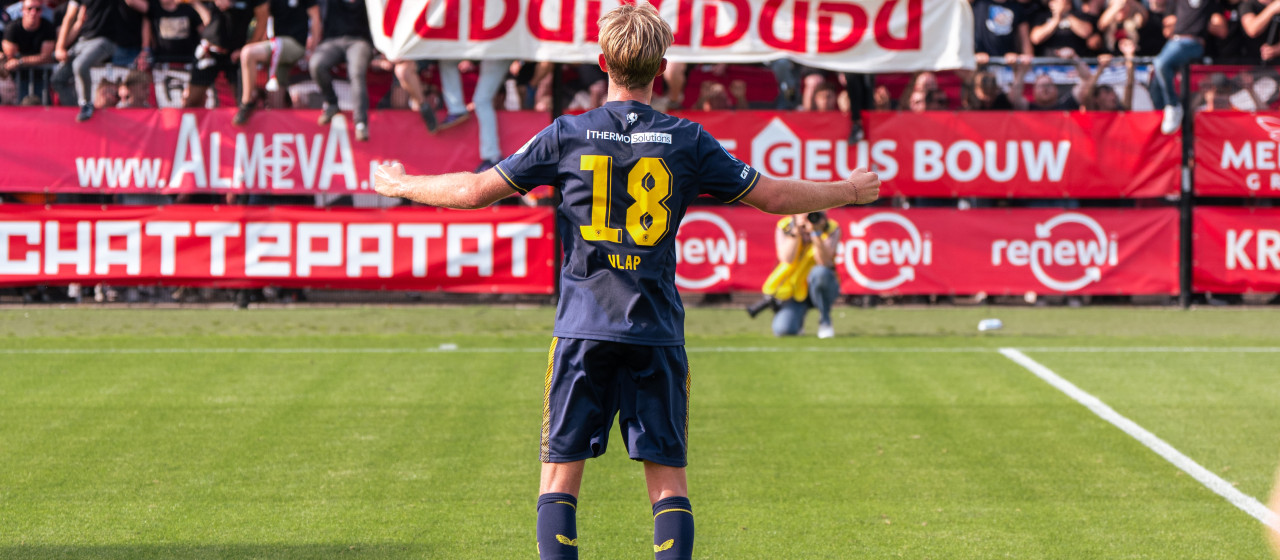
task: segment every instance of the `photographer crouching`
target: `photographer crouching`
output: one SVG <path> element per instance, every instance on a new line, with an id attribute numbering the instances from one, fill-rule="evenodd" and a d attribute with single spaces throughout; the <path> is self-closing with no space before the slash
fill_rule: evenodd
<path id="1" fill-rule="evenodd" d="M 775 234 L 776 251 L 779 263 L 763 285 L 764 299 L 748 307 L 748 314 L 753 318 L 768 307 L 776 312 L 771 326 L 776 337 L 801 334 L 805 316 L 810 307 L 818 308 L 820 319 L 817 334 L 819 338 L 831 338 L 835 335 L 830 314 L 831 309 L 839 294 L 839 281 L 834 268 L 836 250 L 840 237 L 840 227 L 828 219 L 824 211 L 799 214 L 779 220 Z"/>

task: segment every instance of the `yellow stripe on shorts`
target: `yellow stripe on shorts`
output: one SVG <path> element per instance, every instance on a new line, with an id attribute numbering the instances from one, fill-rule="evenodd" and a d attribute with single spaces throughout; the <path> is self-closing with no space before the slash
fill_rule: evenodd
<path id="1" fill-rule="evenodd" d="M 691 406 L 691 369 L 687 364 L 687 358 L 686 363 L 687 368 L 686 373 L 686 381 L 685 385 L 686 395 L 686 416 L 684 424 L 684 436 L 686 447 L 687 449 L 689 440 L 688 434 L 689 422 L 689 418 Z"/>
<path id="2" fill-rule="evenodd" d="M 544 381 L 544 394 L 540 452 L 540 462 L 548 462 L 550 451 L 549 447 L 550 425 L 550 400 L 551 382 L 553 377 L 555 352 L 558 341 L 558 337 L 553 337 L 548 356 L 548 364 Z"/>

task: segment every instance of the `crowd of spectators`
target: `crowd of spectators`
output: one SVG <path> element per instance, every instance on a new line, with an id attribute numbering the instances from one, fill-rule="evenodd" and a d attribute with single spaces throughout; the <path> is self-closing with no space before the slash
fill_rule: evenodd
<path id="1" fill-rule="evenodd" d="M 77 120 L 87 120 L 101 107 L 142 107 L 157 104 L 148 87 L 156 82 L 155 67 L 184 71 L 179 106 L 208 108 L 219 103 L 211 88 L 221 89 L 224 104 L 236 104 L 235 124 L 245 124 L 261 107 L 319 107 L 321 125 L 343 109 L 352 111 L 357 140 L 369 139 L 369 106 L 415 109 L 432 133 L 475 117 L 480 124 L 481 170 L 499 160 L 494 108 L 585 111 L 603 103 L 605 74 L 592 64 L 570 65 L 519 61 L 389 60 L 373 48 L 364 0 L 19 0 L 0 12 L 4 40 L 0 68 L 0 103 L 78 105 Z M 1280 0 L 972 0 L 976 71 L 875 76 L 838 73 L 804 67 L 785 59 L 750 66 L 668 64 L 654 102 L 659 109 L 712 110 L 763 109 L 847 112 L 854 120 L 850 140 L 861 139 L 862 110 L 1105 110 L 1165 108 L 1170 121 L 1180 119 L 1174 76 L 1178 69 L 1203 57 L 1248 68 L 1197 77 L 1195 107 L 1250 110 L 1269 107 L 1277 93 L 1275 74 L 1257 68 L 1280 58 Z M 371 75 L 385 86 L 371 99 Z"/>
<path id="2" fill-rule="evenodd" d="M 224 99 L 239 106 L 233 122 L 244 125 L 257 109 L 288 106 L 320 108 L 322 125 L 344 108 L 353 112 L 356 138 L 369 139 L 369 106 L 415 109 L 431 133 L 453 126 L 474 115 L 480 125 L 481 170 L 498 160 L 495 108 L 585 111 L 603 103 L 604 74 L 592 65 L 561 65 L 522 61 L 389 60 L 373 48 L 364 0 L 19 0 L 0 13 L 4 36 L 1 77 L 0 101 L 18 104 L 59 104 L 79 107 L 77 120 L 91 119 L 95 108 L 149 105 L 148 83 L 157 67 L 185 71 L 180 106 L 201 107 L 218 104 L 210 88 L 225 89 Z M 972 0 L 977 71 L 906 76 L 843 74 L 804 67 L 785 59 L 737 70 L 728 65 L 669 64 L 654 104 L 662 109 L 717 110 L 759 108 L 849 112 L 853 120 L 851 139 L 861 139 L 860 113 L 865 109 L 928 110 L 1006 110 L 1011 109 L 1098 110 L 1179 108 L 1173 77 L 1179 68 L 1208 56 L 1217 62 L 1256 67 L 1280 59 L 1280 0 Z M 1197 106 L 1213 109 L 1266 107 L 1276 94 L 1272 75 L 1251 69 L 1242 73 L 1205 76 L 1198 84 Z M 371 72 L 383 87 L 370 99 Z M 94 70 L 107 63 L 113 70 Z"/>

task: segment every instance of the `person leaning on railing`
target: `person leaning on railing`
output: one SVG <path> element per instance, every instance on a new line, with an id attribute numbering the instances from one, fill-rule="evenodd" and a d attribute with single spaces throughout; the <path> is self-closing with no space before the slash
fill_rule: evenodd
<path id="1" fill-rule="evenodd" d="M 1008 91 L 1002 89 L 996 76 L 986 68 L 982 68 L 968 77 L 963 85 L 961 108 L 965 110 L 988 111 L 1002 111 L 1013 110 L 1015 106 Z"/>
<path id="2" fill-rule="evenodd" d="M 1115 89 L 1108 85 L 1098 83 L 1101 76 L 1113 61 L 1112 55 L 1100 55 L 1097 59 L 1096 70 L 1091 71 L 1083 60 L 1077 60 L 1078 71 L 1083 80 L 1075 93 L 1081 107 L 1087 111 L 1128 111 L 1132 106 L 1134 88 L 1135 68 L 1133 57 L 1133 42 L 1121 46 L 1126 50 L 1124 64 L 1126 71 L 1126 79 L 1123 89 L 1123 97 L 1117 95 Z"/>
<path id="3" fill-rule="evenodd" d="M 38 67 L 54 62 L 53 54 L 57 37 L 57 31 L 52 23 L 42 17 L 43 5 L 41 0 L 23 0 L 22 5 L 22 20 L 9 23 L 4 30 L 3 49 L 4 56 L 3 73 L 14 76 L 17 88 L 17 102 L 21 104 L 28 97 L 42 99 L 46 96 L 45 70 Z"/>

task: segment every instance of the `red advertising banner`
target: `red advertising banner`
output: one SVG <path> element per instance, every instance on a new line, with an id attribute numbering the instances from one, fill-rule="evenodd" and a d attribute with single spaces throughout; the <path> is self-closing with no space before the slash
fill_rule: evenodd
<path id="1" fill-rule="evenodd" d="M 1280 291 L 1280 208 L 1197 207 L 1193 217 L 1194 244 L 1193 275 L 1193 290 L 1200 292 L 1227 293 L 1272 292 Z"/>
<path id="2" fill-rule="evenodd" d="M 756 63 L 786 57 L 809 66 L 849 72 L 896 72 L 974 67 L 972 6 L 963 0 L 836 0 L 783 2 L 778 0 L 651 0 L 651 4 L 670 25 L 675 37 L 666 57 L 675 62 L 705 63 Z M 371 0 L 367 5 L 375 47 L 392 59 L 519 59 L 593 64 L 598 54 L 599 18 L 623 2 L 594 0 Z"/>
<path id="3" fill-rule="evenodd" d="M 432 208 L 400 208 L 385 210 L 321 210 L 293 207 L 183 206 L 152 207 L 38 206 L 0 205 L 0 285 L 63 284 L 72 282 L 243 287 L 274 286 L 349 289 L 527 293 L 549 294 L 554 292 L 554 261 L 556 253 L 552 212 L 547 208 L 502 207 L 474 212 L 445 211 Z"/>
<path id="4" fill-rule="evenodd" d="M 423 208 L 321 210 L 293 207 L 183 206 L 154 207 L 38 206 L 0 206 L 0 285 L 88 283 L 199 285 L 231 287 L 261 286 L 525 293 L 553 293 L 555 253 L 553 213 L 549 208 L 499 208 L 469 212 Z M 1177 291 L 1177 215 L 1174 209 L 1116 210 L 911 210 L 837 209 L 829 214 L 844 230 L 837 261 L 843 293 L 950 294 L 988 293 L 1171 294 Z M 697 206 L 688 211 L 677 236 L 677 287 L 688 292 L 757 291 L 776 264 L 772 233 L 779 218 L 741 207 Z M 1280 237 L 1273 231 L 1253 234 L 1260 250 L 1274 256 Z"/>
<path id="5" fill-rule="evenodd" d="M 881 197 L 901 196 L 924 197 L 1070 198 L 1154 198 L 1180 193 L 1180 138 L 1159 134 L 1159 115 L 1155 113 L 980 112 L 868 112 L 864 116 L 868 140 L 850 146 L 846 138 L 851 127 L 846 116 L 830 113 L 740 111 L 736 112 L 686 112 L 679 115 L 699 122 L 736 156 L 770 176 L 823 181 L 844 177 L 858 167 L 874 169 L 883 181 Z"/>
<path id="6" fill-rule="evenodd" d="M 1153 112 L 869 112 L 864 117 L 869 144 L 869 159 L 859 147 L 858 162 L 868 161 L 884 173 L 882 194 L 931 197 L 1069 198 L 1153 198 L 1179 194 L 1181 142 L 1179 136 L 1159 133 L 1160 114 Z M 819 122 L 793 127 L 803 139 L 824 129 Z"/>
<path id="7" fill-rule="evenodd" d="M 835 209 L 828 214 L 844 231 L 836 261 L 844 294 L 892 293 L 897 294 L 1022 294 L 1026 292 L 1088 294 L 1176 294 L 1178 290 L 1178 217 L 1175 209 L 1110 210 L 986 209 L 962 211 L 951 209 L 884 210 L 876 209 Z M 758 291 L 776 264 L 773 231 L 778 219 L 747 208 L 692 208 L 678 232 L 678 287 L 687 291 Z"/>
<path id="8" fill-rule="evenodd" d="M 1231 197 L 1280 197 L 1280 113 L 1215 112 L 1197 112 L 1195 116 L 1195 155 L 1194 188 L 1196 195 Z"/>
<path id="9" fill-rule="evenodd" d="M 480 159 L 474 121 L 435 135 L 428 134 L 412 112 L 376 111 L 370 114 L 371 141 L 355 142 L 349 120 L 342 114 L 326 126 L 315 125 L 316 111 L 260 111 L 245 128 L 231 126 L 231 110 L 103 110 L 86 123 L 74 123 L 71 108 L 7 108 L 0 112 L 0 135 L 24 140 L 0 144 L 0 192 L 40 191 L 66 193 L 153 193 L 349 194 L 371 192 L 370 177 L 378 164 L 399 160 L 415 175 L 469 170 Z M 868 141 L 849 146 L 846 117 L 837 114 L 748 111 L 744 112 L 686 112 L 680 115 L 698 121 L 738 157 L 772 177 L 833 180 L 861 166 L 876 169 L 884 182 L 881 196 L 1060 198 L 1160 197 L 1179 193 L 1178 137 L 1159 135 L 1156 113 L 868 113 Z M 499 112 L 503 152 L 512 153 L 548 123 L 546 114 L 531 112 Z"/>
<path id="10" fill-rule="evenodd" d="M 90 121 L 74 123 L 75 108 L 23 108 L 0 110 L 0 144 L 0 191 L 151 193 L 239 192 L 261 194 L 332 194 L 371 193 L 370 177 L 378 164 L 400 160 L 411 174 L 432 174 L 471 170 L 480 162 L 477 124 L 474 119 L 436 135 L 428 134 L 417 114 L 409 111 L 371 111 L 370 118 L 371 139 L 367 142 L 354 141 L 354 127 L 345 114 L 337 116 L 326 126 L 316 125 L 318 110 L 267 110 L 257 112 L 244 128 L 231 125 L 234 109 L 198 110 L 99 110 Z M 499 125 L 504 153 L 512 153 L 550 122 L 545 112 L 499 112 Z"/>

